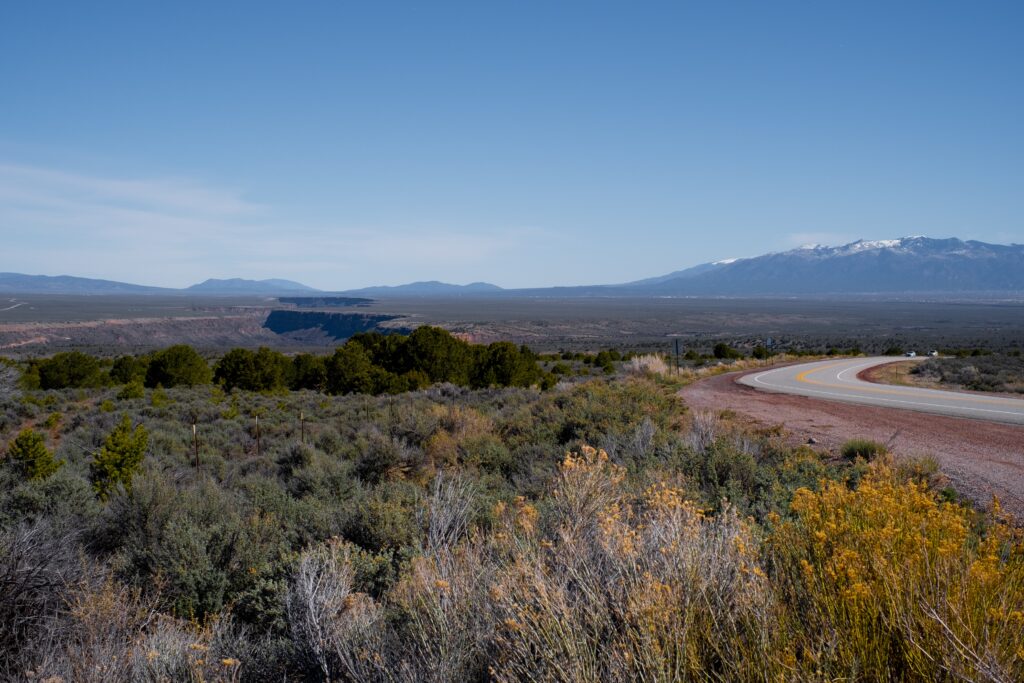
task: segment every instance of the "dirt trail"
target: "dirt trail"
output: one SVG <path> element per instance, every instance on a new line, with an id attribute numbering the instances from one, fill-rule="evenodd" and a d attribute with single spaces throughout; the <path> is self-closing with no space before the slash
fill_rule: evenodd
<path id="1" fill-rule="evenodd" d="M 812 438 L 818 442 L 815 448 L 834 452 L 848 439 L 862 438 L 891 443 L 893 451 L 899 456 L 929 455 L 937 461 L 956 489 L 980 505 L 988 507 L 994 494 L 1004 507 L 1019 519 L 1024 521 L 1024 427 L 966 419 L 929 415 L 908 411 L 847 404 L 790 395 L 767 393 L 734 383 L 743 372 L 714 377 L 694 383 L 679 393 L 688 405 L 695 410 L 731 410 L 766 426 L 783 424 L 792 443 L 805 443 Z"/>

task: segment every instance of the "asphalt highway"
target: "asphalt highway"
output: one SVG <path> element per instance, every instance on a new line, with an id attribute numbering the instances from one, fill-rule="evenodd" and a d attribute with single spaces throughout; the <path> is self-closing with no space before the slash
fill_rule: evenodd
<path id="1" fill-rule="evenodd" d="M 876 357 L 823 361 L 786 366 L 743 375 L 736 381 L 763 391 L 792 394 L 835 401 L 958 417 L 962 417 L 1014 424 L 1024 425 L 1024 399 L 913 387 L 877 384 L 858 379 L 857 375 L 868 368 L 905 359 L 889 357 Z"/>

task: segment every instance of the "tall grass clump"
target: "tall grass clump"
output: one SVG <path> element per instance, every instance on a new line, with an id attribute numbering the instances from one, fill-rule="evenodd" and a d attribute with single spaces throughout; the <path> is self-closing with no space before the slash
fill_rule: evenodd
<path id="1" fill-rule="evenodd" d="M 661 356 L 654 354 L 637 355 L 630 359 L 626 369 L 631 373 L 638 375 L 663 375 L 667 373 L 669 369 L 665 361 Z"/>
<path id="2" fill-rule="evenodd" d="M 887 453 L 888 449 L 884 444 L 866 439 L 855 439 L 844 442 L 840 450 L 841 457 L 851 460 L 855 459 L 859 457 L 870 462 Z"/>

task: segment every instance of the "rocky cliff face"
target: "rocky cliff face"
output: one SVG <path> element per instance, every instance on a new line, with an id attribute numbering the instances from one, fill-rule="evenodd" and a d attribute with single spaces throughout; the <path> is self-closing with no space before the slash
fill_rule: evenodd
<path id="1" fill-rule="evenodd" d="M 383 331 L 382 325 L 399 317 L 391 315 L 356 313 L 343 313 L 308 311 L 276 310 L 270 312 L 263 326 L 275 333 L 295 340 L 308 341 L 320 340 L 341 341 L 361 332 Z M 399 331 L 390 327 L 387 331 Z"/>

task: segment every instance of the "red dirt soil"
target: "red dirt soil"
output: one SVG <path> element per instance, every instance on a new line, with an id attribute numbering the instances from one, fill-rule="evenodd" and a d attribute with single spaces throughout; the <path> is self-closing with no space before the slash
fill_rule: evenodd
<path id="1" fill-rule="evenodd" d="M 1024 521 L 1024 427 L 967 419 L 931 415 L 904 410 L 870 407 L 761 391 L 735 383 L 736 379 L 746 373 L 731 373 L 696 382 L 680 391 L 680 395 L 692 410 L 732 411 L 765 426 L 783 425 L 790 443 L 807 443 L 810 438 L 817 440 L 816 449 L 836 454 L 845 441 L 859 437 L 889 444 L 897 456 L 930 456 L 935 459 L 956 490 L 984 507 L 990 506 L 993 496 L 997 496 L 1003 508 L 1013 514 L 1018 521 Z"/>

